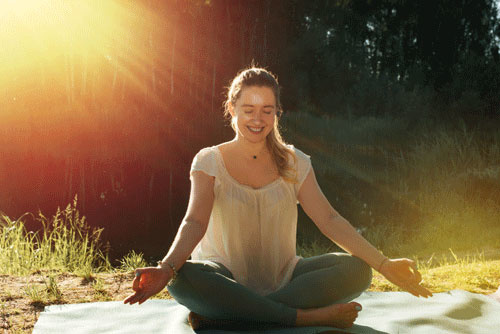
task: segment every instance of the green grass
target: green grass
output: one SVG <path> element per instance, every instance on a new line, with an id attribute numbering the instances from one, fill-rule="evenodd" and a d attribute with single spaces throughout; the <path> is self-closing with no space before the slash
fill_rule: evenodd
<path id="1" fill-rule="evenodd" d="M 500 283 L 500 249 L 489 252 L 487 257 L 484 252 L 469 252 L 457 254 L 451 249 L 447 251 L 439 254 L 434 253 L 427 257 L 420 257 L 417 255 L 407 255 L 417 261 L 417 266 L 423 277 L 423 285 L 430 289 L 434 293 L 436 293 L 458 289 L 477 293 L 486 294 L 491 293 L 499 287 Z M 318 255 L 335 250 L 331 245 L 326 245 L 317 241 L 303 243 L 298 245 L 298 254 L 305 257 Z M 375 291 L 403 291 L 389 282 L 380 274 L 374 271 L 374 276 L 370 290 Z"/>
<path id="2" fill-rule="evenodd" d="M 424 122 L 415 127 L 407 120 L 384 117 L 368 117 L 349 120 L 315 117 L 304 112 L 284 120 L 289 130 L 286 135 L 291 142 L 311 156 L 320 185 L 334 207 L 354 225 L 360 233 L 386 255 L 392 257 L 407 257 L 415 259 L 423 276 L 423 284 L 434 292 L 462 289 L 478 293 L 492 293 L 500 283 L 500 130 L 486 132 L 468 129 L 460 123 L 443 126 Z M 49 219 L 40 212 L 36 218 L 40 224 L 39 232 L 27 232 L 24 222 L 29 213 L 15 220 L 0 214 L 0 274 L 18 276 L 27 282 L 14 288 L 10 285 L 0 293 L 0 320 L 11 333 L 28 333 L 36 320 L 36 315 L 45 305 L 64 302 L 70 303 L 113 300 L 117 291 L 127 289 L 133 276 L 129 273 L 136 268 L 150 265 L 143 255 L 132 250 L 120 260 L 117 267 L 112 267 L 100 241 L 101 229 L 90 230 L 84 217 L 78 212 L 76 199 Z M 336 246 L 321 236 L 302 213 L 299 221 L 298 254 L 307 257 L 339 250 Z M 398 288 L 388 282 L 379 274 L 375 273 L 371 290 L 380 291 L 398 291 Z M 34 315 L 27 321 L 23 310 L 12 309 L 12 303 L 29 304 Z M 78 281 L 67 285 L 69 280 L 63 273 L 78 274 Z M 154 298 L 169 298 L 165 290 Z M 87 287 L 86 293 L 78 292 L 81 286 Z M 124 272 L 131 276 L 122 282 Z M 119 280 L 119 286 L 110 287 Z"/>
<path id="3" fill-rule="evenodd" d="M 112 269 L 107 255 L 101 249 L 99 240 L 102 229 L 96 229 L 91 231 L 86 222 L 84 217 L 80 215 L 77 209 L 77 199 L 63 210 L 58 209 L 56 213 L 51 219 L 46 218 L 41 212 L 37 218 L 41 225 L 41 229 L 37 232 L 27 231 L 23 222 L 23 217 L 13 221 L 5 215 L 0 216 L 0 274 L 25 275 L 37 270 L 50 269 L 71 272 L 106 271 Z"/>
<path id="4" fill-rule="evenodd" d="M 488 136 L 463 129 L 432 129 L 423 137 L 405 133 L 408 123 L 387 118 L 366 118 L 354 123 L 346 120 L 323 119 L 302 113 L 295 121 L 297 129 L 294 144 L 311 156 L 322 189 L 335 207 L 372 243 L 389 257 L 408 257 L 416 260 L 423 277 L 423 284 L 434 292 L 461 289 L 478 293 L 490 293 L 496 290 L 500 282 L 500 132 Z M 27 232 L 24 222 L 28 214 L 14 220 L 4 215 L 0 215 L 0 274 L 18 276 L 27 282 L 14 288 L 10 283 L 0 294 L 0 319 L 10 333 L 27 333 L 31 331 L 37 316 L 44 306 L 56 303 L 71 303 L 114 300 L 118 291 L 128 289 L 133 276 L 129 273 L 136 268 L 150 265 L 142 254 L 132 250 L 120 260 L 117 267 L 112 267 L 100 241 L 101 229 L 91 230 L 78 210 L 76 198 L 72 203 L 49 219 L 40 213 L 36 218 L 41 223 L 39 232 Z M 297 253 L 306 257 L 336 251 L 337 247 L 316 232 L 307 232 L 304 228 L 305 216 L 300 215 Z M 379 291 L 399 291 L 376 272 L 370 290 Z M 79 276 L 77 281 L 69 279 L 63 273 L 72 273 Z M 153 298 L 168 298 L 167 290 Z M 19 310 L 27 304 L 30 316 L 26 319 L 26 309 Z M 83 285 L 87 290 L 83 293 L 79 290 Z M 128 279 L 122 281 L 124 271 Z"/>
<path id="5" fill-rule="evenodd" d="M 303 113 L 289 115 L 284 123 L 288 130 L 285 136 L 298 147 L 311 156 L 320 186 L 334 207 L 354 225 L 360 229 L 365 237 L 385 253 L 392 256 L 429 256 L 433 253 L 445 253 L 451 248 L 456 251 L 474 251 L 486 249 L 500 249 L 500 127 L 490 126 L 488 130 L 470 129 L 460 120 L 441 124 L 424 121 L 414 124 L 406 119 L 397 119 L 387 116 L 352 119 L 326 118 Z M 303 214 L 300 222 L 307 227 L 302 228 L 301 241 L 322 240 Z"/>
<path id="6" fill-rule="evenodd" d="M 149 265 L 148 263 L 144 258 L 143 253 L 137 253 L 133 250 L 130 251 L 130 252 L 123 257 L 120 261 L 120 263 L 119 270 L 124 271 L 132 271 L 140 267 L 144 267 Z"/>

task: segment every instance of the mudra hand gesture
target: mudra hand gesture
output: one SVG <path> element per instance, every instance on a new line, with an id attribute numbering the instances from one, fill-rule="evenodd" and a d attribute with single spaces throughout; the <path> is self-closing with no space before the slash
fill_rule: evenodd
<path id="1" fill-rule="evenodd" d="M 426 298 L 432 296 L 432 293 L 424 287 L 420 285 L 422 278 L 420 273 L 417 269 L 416 263 L 412 260 L 404 258 L 400 259 L 387 259 L 380 265 L 379 271 L 386 279 L 417 297 L 421 296 Z"/>
<path id="2" fill-rule="evenodd" d="M 128 296 L 124 301 L 125 305 L 127 303 L 133 304 L 137 302 L 141 304 L 149 298 L 163 290 L 172 277 L 173 272 L 160 268 L 162 267 L 146 267 L 144 268 L 139 268 L 135 270 L 135 277 L 132 285 L 134 293 Z"/>

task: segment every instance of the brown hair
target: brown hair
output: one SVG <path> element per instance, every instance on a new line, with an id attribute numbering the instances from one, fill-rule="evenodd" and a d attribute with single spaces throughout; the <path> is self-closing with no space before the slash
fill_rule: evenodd
<path id="1" fill-rule="evenodd" d="M 276 115 L 273 129 L 266 138 L 267 146 L 278 169 L 278 173 L 288 182 L 297 183 L 297 172 L 293 167 L 296 163 L 296 157 L 292 150 L 287 147 L 280 133 L 278 122 L 282 114 L 282 108 L 280 100 L 280 88 L 276 76 L 265 69 L 253 66 L 240 72 L 233 80 L 228 89 L 227 98 L 224 104 L 224 114 L 226 118 L 231 119 L 231 127 L 236 131 L 236 126 L 229 111 L 230 105 L 235 105 L 237 100 L 241 97 L 241 93 L 243 88 L 252 86 L 265 87 L 271 88 L 274 94 L 276 102 Z M 289 162 L 289 155 L 293 160 L 293 166 Z"/>

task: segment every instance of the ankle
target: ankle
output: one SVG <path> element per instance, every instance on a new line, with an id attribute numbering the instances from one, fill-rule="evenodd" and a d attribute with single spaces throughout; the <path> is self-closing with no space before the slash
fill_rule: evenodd
<path id="1" fill-rule="evenodd" d="M 317 319 L 316 320 L 317 317 L 315 316 L 317 312 L 316 309 L 297 309 L 297 316 L 295 324 L 296 327 L 309 326 L 313 325 L 316 323 Z"/>

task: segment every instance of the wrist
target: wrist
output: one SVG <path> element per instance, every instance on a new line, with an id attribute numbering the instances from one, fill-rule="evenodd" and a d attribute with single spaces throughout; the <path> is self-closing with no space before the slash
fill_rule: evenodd
<path id="1" fill-rule="evenodd" d="M 381 272 L 382 268 L 384 265 L 385 264 L 389 261 L 389 258 L 388 257 L 384 257 L 383 259 L 378 266 L 377 269 L 378 272 Z"/>
<path id="2" fill-rule="evenodd" d="M 172 285 L 177 277 L 177 273 L 178 274 L 176 269 L 172 262 L 168 261 L 158 261 L 157 264 L 157 268 L 171 273 L 171 277 L 168 282 L 167 285 L 168 286 Z"/>

